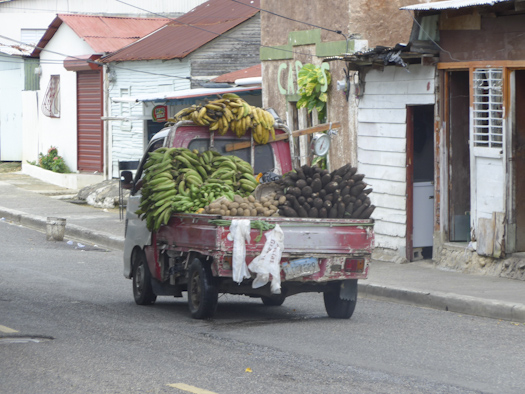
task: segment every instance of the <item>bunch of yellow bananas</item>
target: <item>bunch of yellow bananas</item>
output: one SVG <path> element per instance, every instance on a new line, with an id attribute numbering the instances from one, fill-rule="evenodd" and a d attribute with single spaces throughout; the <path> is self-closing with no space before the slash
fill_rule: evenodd
<path id="1" fill-rule="evenodd" d="M 230 128 L 239 138 L 245 135 L 250 128 L 253 134 L 254 140 L 259 144 L 265 144 L 269 141 L 270 135 L 275 139 L 274 120 L 273 116 L 267 111 L 261 108 L 249 105 L 247 102 L 234 93 L 225 93 L 218 99 L 206 103 L 202 105 L 193 105 L 178 112 L 174 118 L 175 121 L 186 120 L 190 120 L 197 125 L 208 126 L 211 131 L 216 131 L 221 135 L 225 135 Z"/>

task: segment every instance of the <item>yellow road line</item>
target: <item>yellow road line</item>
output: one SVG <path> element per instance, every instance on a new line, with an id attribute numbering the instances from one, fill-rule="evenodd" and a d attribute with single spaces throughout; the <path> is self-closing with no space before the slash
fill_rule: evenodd
<path id="1" fill-rule="evenodd" d="M 18 331 L 5 326 L 0 325 L 0 332 L 7 333 L 17 333 Z"/>
<path id="2" fill-rule="evenodd" d="M 174 384 L 168 384 L 167 386 L 175 388 L 189 392 L 195 394 L 218 394 L 204 389 L 202 389 L 182 383 L 176 383 Z"/>

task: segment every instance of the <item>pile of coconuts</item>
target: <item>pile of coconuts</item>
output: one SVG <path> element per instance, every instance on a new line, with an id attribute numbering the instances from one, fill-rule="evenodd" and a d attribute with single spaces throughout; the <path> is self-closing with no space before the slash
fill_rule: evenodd
<path id="1" fill-rule="evenodd" d="M 286 200 L 282 199 L 283 203 L 279 205 L 279 215 L 287 217 L 320 218 L 369 219 L 375 208 L 368 196 L 372 191 L 363 180 L 365 175 L 357 173 L 357 168 L 347 164 L 331 172 L 320 167 L 304 165 L 286 174 L 279 182 Z"/>

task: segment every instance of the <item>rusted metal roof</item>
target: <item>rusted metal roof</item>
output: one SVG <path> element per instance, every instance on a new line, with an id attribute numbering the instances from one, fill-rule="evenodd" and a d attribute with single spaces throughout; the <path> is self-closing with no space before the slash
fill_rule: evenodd
<path id="1" fill-rule="evenodd" d="M 215 97 L 227 93 L 235 93 L 239 95 L 248 94 L 256 94 L 263 89 L 261 86 L 252 86 L 250 87 L 213 88 L 186 89 L 175 91 L 154 93 L 146 94 L 134 97 L 117 97 L 110 99 L 114 102 L 118 103 L 155 102 L 166 103 L 171 105 L 180 104 L 193 104 L 198 99 L 202 99 L 206 97 Z"/>
<path id="2" fill-rule="evenodd" d="M 143 37 L 167 23 L 166 18 L 139 18 L 111 17 L 84 15 L 59 14 L 49 26 L 37 46 L 40 48 L 44 48 L 54 35 L 63 22 L 68 25 L 77 35 L 88 43 L 95 53 L 106 53 L 114 51 L 123 47 Z M 31 56 L 38 56 L 42 50 L 35 48 Z"/>
<path id="3" fill-rule="evenodd" d="M 452 9 L 456 9 L 468 7 L 481 6 L 491 6 L 497 3 L 510 2 L 515 0 L 445 0 L 447 1 L 442 1 L 423 4 L 418 4 L 402 7 L 399 9 L 405 10 L 422 11 L 439 10 Z"/>
<path id="4" fill-rule="evenodd" d="M 241 0 L 249 6 L 228 0 L 211 0 L 202 4 L 185 14 L 173 20 L 154 33 L 103 58 L 103 62 L 138 60 L 166 59 L 183 58 L 212 40 L 249 19 L 259 12 L 255 7 L 260 7 L 260 0 Z"/>
<path id="5" fill-rule="evenodd" d="M 262 77 L 261 64 L 259 64 L 243 69 L 224 74 L 211 80 L 212 82 L 223 83 L 233 83 L 239 79 L 245 78 Z"/>
<path id="6" fill-rule="evenodd" d="M 325 58 L 322 62 L 328 62 L 336 60 L 340 60 L 345 61 L 349 70 L 359 70 L 366 67 L 379 68 L 387 66 L 397 66 L 406 67 L 412 63 L 420 63 L 425 62 L 425 59 L 432 63 L 437 60 L 438 50 L 426 50 L 413 51 L 410 45 L 398 44 L 394 47 L 387 47 L 379 46 L 364 52 L 358 52 L 339 55 Z"/>

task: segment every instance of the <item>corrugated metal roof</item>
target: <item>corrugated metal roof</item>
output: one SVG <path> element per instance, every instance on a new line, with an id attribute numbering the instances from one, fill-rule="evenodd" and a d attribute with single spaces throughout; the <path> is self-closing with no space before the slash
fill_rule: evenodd
<path id="1" fill-rule="evenodd" d="M 13 56 L 28 56 L 30 55 L 33 48 L 29 46 L 21 44 L 16 44 L 12 45 L 0 43 L 0 53 Z"/>
<path id="2" fill-rule="evenodd" d="M 210 0 L 178 18 L 170 22 L 166 26 L 136 42 L 102 59 L 103 62 L 137 60 L 166 59 L 183 58 L 210 41 L 254 16 L 259 11 L 255 8 L 229 0 Z M 260 0 L 240 0 L 255 7 L 260 7 Z"/>
<path id="3" fill-rule="evenodd" d="M 402 7 L 399 9 L 405 10 L 424 11 L 435 10 L 456 9 L 468 7 L 481 6 L 489 6 L 493 5 L 497 3 L 510 2 L 515 0 L 448 0 L 436 2 L 423 4 L 418 4 Z"/>
<path id="4" fill-rule="evenodd" d="M 131 103 L 140 102 L 170 102 L 172 104 L 189 99 L 195 99 L 218 95 L 219 93 L 221 95 L 225 93 L 236 93 L 240 95 L 261 90 L 261 86 L 254 86 L 250 87 L 244 87 L 222 88 L 217 89 L 213 88 L 209 88 L 187 89 L 175 91 L 146 94 L 134 97 L 117 97 L 110 99 L 114 102 L 127 102 Z"/>
<path id="5" fill-rule="evenodd" d="M 78 15 L 58 14 L 54 21 L 51 23 L 37 46 L 40 48 L 44 48 L 54 35 L 62 23 L 66 23 L 78 36 L 86 41 L 91 47 L 95 53 L 106 53 L 114 51 L 123 47 L 141 38 L 162 26 L 168 21 L 164 18 L 139 18 L 109 17 L 86 15 Z M 35 49 L 31 56 L 38 56 L 41 51 L 40 49 Z"/>
<path id="6" fill-rule="evenodd" d="M 223 83 L 233 83 L 237 80 L 243 78 L 262 77 L 261 64 L 259 64 L 247 68 L 235 71 L 221 75 L 219 77 L 212 79 L 212 82 Z"/>

